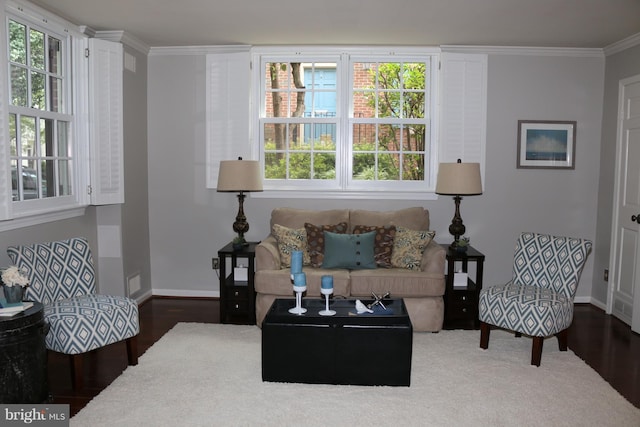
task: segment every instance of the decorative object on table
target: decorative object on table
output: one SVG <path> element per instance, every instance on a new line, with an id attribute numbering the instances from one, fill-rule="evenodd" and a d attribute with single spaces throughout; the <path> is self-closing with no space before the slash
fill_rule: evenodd
<path id="1" fill-rule="evenodd" d="M 358 314 L 369 313 L 373 313 L 373 310 L 368 308 L 367 307 L 367 306 L 358 299 L 358 300 L 355 301 L 355 305 L 356 311 Z"/>
<path id="2" fill-rule="evenodd" d="M 333 292 L 333 276 L 329 275 L 322 275 L 321 278 L 321 292 L 325 297 L 325 309 L 320 311 L 319 310 L 319 314 L 323 316 L 332 316 L 336 314 L 336 311 L 329 309 L 329 297 Z"/>
<path id="3" fill-rule="evenodd" d="M 303 259 L 303 252 L 295 250 L 291 254 L 291 263 L 290 267 L 291 279 L 293 282 L 295 274 L 302 273 Z"/>
<path id="4" fill-rule="evenodd" d="M 238 266 L 233 268 L 233 277 L 235 281 L 240 282 L 244 282 L 248 281 L 248 269 L 246 265 L 240 264 Z"/>
<path id="5" fill-rule="evenodd" d="M 386 292 L 383 296 L 378 296 L 375 292 L 371 292 L 374 299 L 374 301 L 370 304 L 368 306 L 369 309 L 373 309 L 377 305 L 381 306 L 385 311 L 387 309 L 386 308 L 382 301 L 383 299 L 391 297 L 390 296 L 390 292 Z"/>
<path id="6" fill-rule="evenodd" d="M 454 275 L 453 285 L 453 289 L 467 289 L 468 285 L 468 273 L 464 272 L 455 272 Z"/>
<path id="7" fill-rule="evenodd" d="M 575 154 L 577 121 L 552 121 L 518 120 L 518 129 L 517 169 L 533 168 L 548 169 L 575 169 Z"/>
<path id="8" fill-rule="evenodd" d="M 237 250 L 241 249 L 246 243 L 244 236 L 249 229 L 249 224 L 244 213 L 243 206 L 246 192 L 258 192 L 263 191 L 261 172 L 259 162 L 250 160 L 243 160 L 241 156 L 236 160 L 220 161 L 217 189 L 218 192 L 238 192 L 239 209 L 235 221 L 233 225 L 233 229 L 237 234 L 233 241 L 233 247 Z"/>
<path id="9" fill-rule="evenodd" d="M 26 271 L 16 266 L 10 266 L 2 271 L 1 277 L 3 286 L 3 291 L 6 303 L 6 305 L 22 305 L 22 302 L 25 288 L 29 285 L 29 280 Z"/>
<path id="10" fill-rule="evenodd" d="M 454 243 L 455 250 L 460 253 L 466 253 L 470 244 L 470 238 L 468 237 L 462 236 L 455 242 Z"/>
<path id="11" fill-rule="evenodd" d="M 17 314 L 29 309 L 29 308 L 33 307 L 34 303 L 32 302 L 7 303 L 4 297 L 0 302 L 0 317 L 4 318 L 5 317 L 11 317 Z"/>
<path id="12" fill-rule="evenodd" d="M 463 195 L 477 195 L 482 194 L 482 186 L 480 168 L 480 163 L 462 163 L 460 159 L 455 163 L 440 163 L 438 172 L 436 188 L 436 194 L 447 195 L 452 195 L 455 202 L 455 213 L 448 231 L 455 237 L 450 247 L 455 246 L 461 236 L 465 233 L 466 229 L 460 215 L 460 202 Z"/>
<path id="13" fill-rule="evenodd" d="M 306 313 L 307 309 L 302 307 L 302 295 L 306 290 L 306 273 L 295 273 L 293 280 L 293 289 L 296 295 L 296 306 L 288 311 L 291 313 L 300 315 Z"/>

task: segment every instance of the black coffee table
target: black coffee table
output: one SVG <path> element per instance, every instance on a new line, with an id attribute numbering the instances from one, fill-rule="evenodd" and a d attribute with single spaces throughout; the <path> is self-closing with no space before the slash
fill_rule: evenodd
<path id="1" fill-rule="evenodd" d="M 412 326 L 403 299 L 384 300 L 384 304 L 394 314 L 356 314 L 355 300 L 332 300 L 329 307 L 337 313 L 333 316 L 321 316 L 317 313 L 326 307 L 323 299 L 304 299 L 302 306 L 308 310 L 304 315 L 291 314 L 287 311 L 295 305 L 295 299 L 276 299 L 265 317 L 262 327 L 262 381 L 335 384 L 410 386 L 412 346 Z M 362 300 L 366 305 L 373 300 Z"/>

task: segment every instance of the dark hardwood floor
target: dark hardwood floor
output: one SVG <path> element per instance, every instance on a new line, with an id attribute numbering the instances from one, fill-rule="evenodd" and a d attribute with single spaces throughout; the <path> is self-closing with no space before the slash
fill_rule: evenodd
<path id="1" fill-rule="evenodd" d="M 640 335 L 633 333 L 627 325 L 593 306 L 581 304 L 576 306 L 573 325 L 569 334 L 569 348 L 584 360 L 629 401 L 640 409 Z M 70 404 L 71 415 L 75 414 L 122 373 L 127 366 L 125 343 L 118 343 L 90 353 L 85 358 L 85 387 L 79 391 L 74 391 L 71 387 L 68 358 L 62 355 L 49 352 L 49 386 L 54 403 Z M 140 305 L 140 320 L 141 330 L 138 340 L 138 347 L 140 356 L 178 322 L 219 323 L 219 301 L 214 299 L 153 298 Z M 556 345 L 552 341 L 544 345 Z"/>

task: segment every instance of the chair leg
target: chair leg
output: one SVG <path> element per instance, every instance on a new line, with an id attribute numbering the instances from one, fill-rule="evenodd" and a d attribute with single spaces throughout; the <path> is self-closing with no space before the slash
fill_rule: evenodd
<path id="1" fill-rule="evenodd" d="M 70 368 L 72 380 L 72 386 L 74 390 L 78 391 L 83 388 L 83 377 L 84 373 L 83 366 L 83 354 L 69 354 L 70 360 Z"/>
<path id="2" fill-rule="evenodd" d="M 557 334 L 556 335 L 558 339 L 559 350 L 562 351 L 567 351 L 568 343 L 568 328 L 566 329 L 561 331 Z"/>
<path id="3" fill-rule="evenodd" d="M 544 340 L 544 337 L 533 337 L 532 351 L 531 360 L 531 365 L 535 365 L 535 366 L 539 367 L 541 362 L 541 358 Z"/>
<path id="4" fill-rule="evenodd" d="M 138 365 L 138 356 L 137 339 L 137 335 L 126 339 L 126 344 L 128 360 L 129 365 Z"/>
<path id="5" fill-rule="evenodd" d="M 480 329 L 481 333 L 480 342 L 480 348 L 485 349 L 489 348 L 488 347 L 490 335 L 490 326 L 488 323 L 480 321 Z"/>

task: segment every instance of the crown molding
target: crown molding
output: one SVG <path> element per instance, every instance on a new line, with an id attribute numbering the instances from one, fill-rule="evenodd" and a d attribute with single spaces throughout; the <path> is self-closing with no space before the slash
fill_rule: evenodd
<path id="1" fill-rule="evenodd" d="M 640 32 L 629 37 L 617 42 L 607 46 L 603 49 L 606 56 L 612 55 L 633 47 L 640 45 Z"/>
<path id="2" fill-rule="evenodd" d="M 215 53 L 227 53 L 248 52 L 252 49 L 250 45 L 220 45 L 216 46 L 188 46 L 150 47 L 149 56 L 176 55 L 205 55 Z"/>
<path id="3" fill-rule="evenodd" d="M 597 48 L 575 48 L 541 47 L 504 46 L 443 45 L 439 47 L 442 52 L 463 53 L 479 53 L 509 55 L 551 56 L 574 57 L 604 57 L 603 49 Z M 149 56 L 174 55 L 204 55 L 214 53 L 244 52 L 251 50 L 252 46 L 248 45 L 222 45 L 220 46 L 187 46 L 165 47 L 151 47 L 149 51 Z M 273 47 L 261 46 L 255 49 L 267 50 L 271 52 Z M 291 50 L 291 47 L 287 47 L 277 46 L 276 49 L 285 50 Z M 432 51 L 438 47 L 426 46 L 424 48 Z M 366 47 L 358 46 L 355 49 L 367 49 Z M 421 48 L 412 47 L 413 50 L 420 50 Z M 316 49 L 322 49 L 315 46 L 313 47 Z"/>
<path id="4" fill-rule="evenodd" d="M 150 48 L 146 43 L 127 32 L 118 30 L 116 31 L 95 31 L 95 32 L 93 37 L 115 42 L 119 42 L 140 52 L 146 55 L 149 54 Z"/>
<path id="5" fill-rule="evenodd" d="M 554 47 L 536 47 L 514 46 L 477 46 L 471 45 L 467 46 L 463 45 L 441 45 L 442 52 L 463 53 L 480 53 L 502 55 L 519 55 L 542 56 L 582 57 L 604 57 L 603 49 L 597 48 L 576 48 Z"/>

